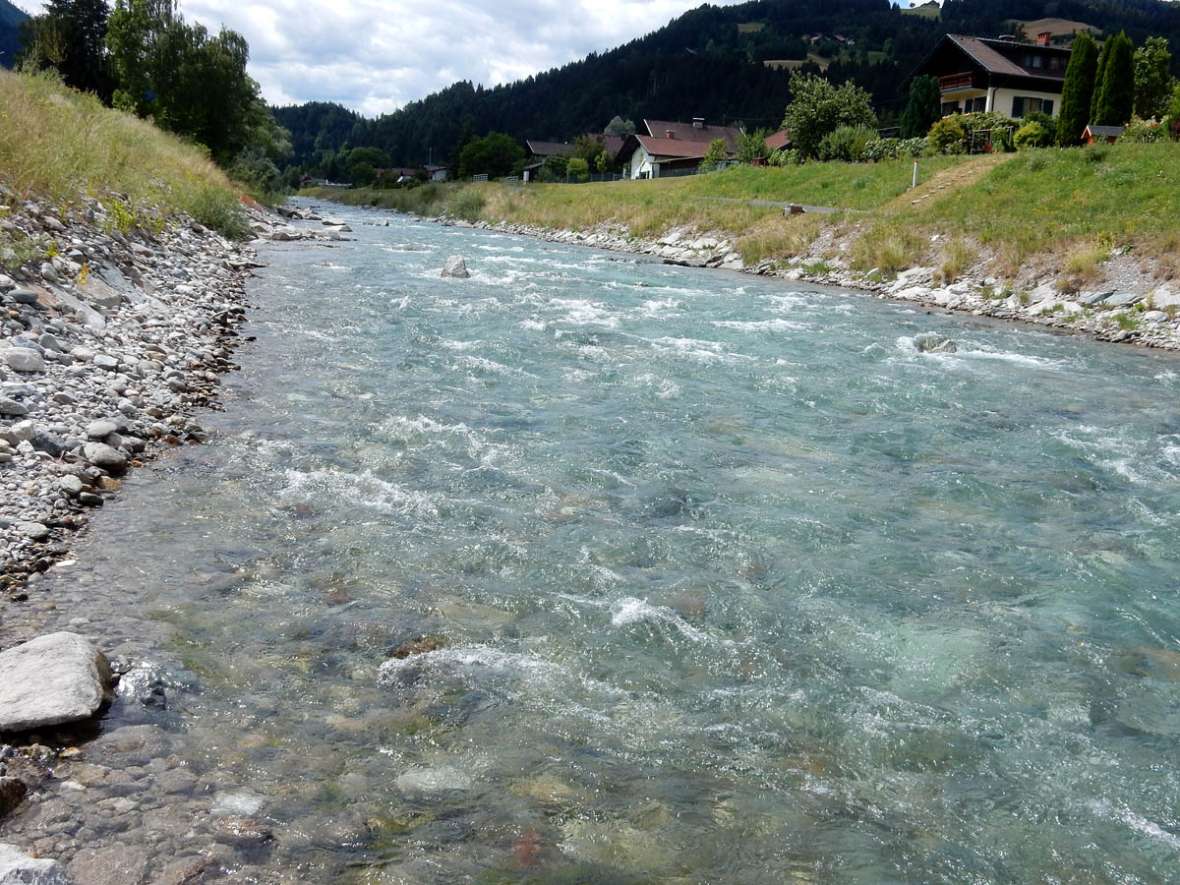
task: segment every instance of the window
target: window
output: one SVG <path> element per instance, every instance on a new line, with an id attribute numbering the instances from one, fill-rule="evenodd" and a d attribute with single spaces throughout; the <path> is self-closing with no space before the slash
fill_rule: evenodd
<path id="1" fill-rule="evenodd" d="M 1044 65 L 1045 58 L 1039 54 L 1025 53 L 1023 60 L 1023 66 L 1027 69 L 1041 69 Z"/>
<path id="2" fill-rule="evenodd" d="M 960 105 L 956 102 L 944 102 L 941 107 L 942 116 L 948 116 L 960 112 Z"/>
<path id="3" fill-rule="evenodd" d="M 968 108 L 969 112 L 982 112 L 986 111 L 987 100 L 986 96 L 981 96 L 968 100 Z"/>
<path id="4" fill-rule="evenodd" d="M 1034 113 L 1042 113 L 1052 117 L 1054 111 L 1054 100 L 1043 98 L 1018 96 L 1013 99 L 1012 114 L 1013 118 L 1021 118 Z"/>

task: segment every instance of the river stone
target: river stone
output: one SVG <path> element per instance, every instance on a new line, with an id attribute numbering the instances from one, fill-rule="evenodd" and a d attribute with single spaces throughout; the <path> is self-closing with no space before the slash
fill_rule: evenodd
<path id="1" fill-rule="evenodd" d="M 35 859 L 25 854 L 13 845 L 0 843 L 0 885 L 71 885 L 70 881 L 59 863 L 50 859 Z"/>
<path id="2" fill-rule="evenodd" d="M 21 347 L 14 347 L 7 351 L 5 358 L 7 365 L 16 372 L 25 373 L 43 373 L 46 369 L 45 363 L 40 354 L 33 350 Z"/>
<path id="3" fill-rule="evenodd" d="M 26 305 L 34 305 L 37 301 L 37 294 L 31 290 L 24 288 L 16 288 L 7 294 L 15 303 Z"/>
<path id="4" fill-rule="evenodd" d="M 93 359 L 93 364 L 99 368 L 110 371 L 116 370 L 119 365 L 119 360 L 109 355 L 99 353 Z"/>
<path id="5" fill-rule="evenodd" d="M 84 445 L 83 450 L 84 457 L 92 464 L 114 474 L 121 474 L 127 470 L 127 458 L 111 446 L 98 442 L 89 442 Z"/>
<path id="6" fill-rule="evenodd" d="M 29 408 L 18 401 L 5 397 L 0 397 L 0 416 L 9 417 L 22 417 L 28 414 Z"/>
<path id="7" fill-rule="evenodd" d="M 460 256 L 453 256 L 447 259 L 447 260 L 441 275 L 445 278 L 468 279 L 470 275 L 464 259 Z"/>
<path id="8" fill-rule="evenodd" d="M 431 768 L 419 768 L 411 769 L 397 778 L 395 784 L 402 793 L 409 796 L 433 795 L 465 791 L 471 788 L 472 780 L 467 774 L 456 768 L 448 766 Z"/>
<path id="9" fill-rule="evenodd" d="M 18 531 L 25 537 L 34 541 L 42 541 L 48 538 L 50 534 L 50 529 L 42 523 L 26 522 L 18 525 Z"/>
<path id="10" fill-rule="evenodd" d="M 93 643 L 78 634 L 61 632 L 41 636 L 0 654 L 0 732 L 22 732 L 42 727 L 85 720 L 91 717 L 101 706 L 112 683 L 112 674 L 106 659 Z"/>
<path id="11" fill-rule="evenodd" d="M 914 346 L 921 353 L 957 353 L 957 344 L 952 340 L 936 333 L 927 333 L 914 338 Z"/>
<path id="12" fill-rule="evenodd" d="M 136 885 L 143 880 L 148 868 L 148 855 L 142 847 L 121 845 L 98 849 L 84 848 L 77 853 L 69 865 L 68 871 L 75 885 Z"/>
<path id="13" fill-rule="evenodd" d="M 76 497 L 83 491 L 84 485 L 81 479 L 74 475 L 70 474 L 61 477 L 58 484 L 60 489 L 72 497 Z"/>
<path id="14" fill-rule="evenodd" d="M 107 420 L 97 420 L 90 423 L 87 427 L 87 436 L 90 440 L 99 441 L 104 440 L 112 434 L 117 432 L 118 427 L 114 422 Z"/>

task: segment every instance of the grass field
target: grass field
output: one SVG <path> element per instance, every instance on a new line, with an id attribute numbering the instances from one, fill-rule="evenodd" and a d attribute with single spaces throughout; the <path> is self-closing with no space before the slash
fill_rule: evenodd
<path id="1" fill-rule="evenodd" d="M 228 235 L 240 236 L 246 233 L 237 189 L 202 150 L 165 133 L 147 121 L 103 107 L 96 98 L 67 89 L 48 77 L 19 75 L 0 69 L 0 181 L 19 193 L 37 194 L 65 210 L 82 195 L 118 200 L 130 217 L 165 216 L 183 212 Z"/>
<path id="2" fill-rule="evenodd" d="M 1024 152 L 996 165 L 975 180 L 947 190 L 917 205 L 900 199 L 876 215 L 865 237 L 888 240 L 890 232 L 895 239 L 928 240 L 923 234 L 940 234 L 969 239 L 995 252 L 998 260 L 996 270 L 1010 277 L 1022 263 L 1035 256 L 1106 252 L 1122 246 L 1165 259 L 1175 257 L 1180 247 L 1180 143 L 1131 144 L 1069 150 L 1047 149 Z M 911 244 L 909 258 L 917 260 L 917 247 Z"/>
<path id="3" fill-rule="evenodd" d="M 939 262 L 947 279 L 959 276 L 977 253 L 996 256 L 992 272 L 1011 277 L 1034 255 L 1057 257 L 1060 264 L 1084 264 L 1121 246 L 1180 264 L 1180 144 L 1166 143 L 1067 150 L 1045 149 L 1010 155 L 923 158 L 920 162 L 921 186 L 911 192 L 912 161 L 869 164 L 818 163 L 782 168 L 741 167 L 709 175 L 651 181 L 571 185 L 454 184 L 425 186 L 414 190 L 360 190 L 313 192 L 314 196 L 429 215 L 447 214 L 471 220 L 527 224 L 553 229 L 586 230 L 602 224 L 625 226 L 634 236 L 651 238 L 678 226 L 732 236 L 747 263 L 802 254 L 827 227 L 849 244 L 854 266 L 889 274 L 925 261 Z M 789 202 L 837 208 L 836 214 L 784 217 L 779 204 Z M 941 235 L 942 246 L 931 246 L 934 234 Z"/>

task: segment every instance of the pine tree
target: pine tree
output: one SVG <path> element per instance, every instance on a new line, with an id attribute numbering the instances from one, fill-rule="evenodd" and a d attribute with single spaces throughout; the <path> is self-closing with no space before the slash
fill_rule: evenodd
<path id="1" fill-rule="evenodd" d="M 908 100 L 900 119 L 901 136 L 907 138 L 922 137 L 926 135 L 931 127 L 941 116 L 941 93 L 938 80 L 931 76 L 920 76 L 913 80 L 910 87 Z"/>
<path id="2" fill-rule="evenodd" d="M 1087 32 L 1082 32 L 1076 40 L 1066 73 L 1060 115 L 1058 120 L 1057 141 L 1060 146 L 1075 146 L 1080 144 L 1085 128 L 1090 121 L 1090 110 L 1092 103 L 1098 66 L 1098 46 Z"/>
<path id="3" fill-rule="evenodd" d="M 1105 78 L 1106 71 L 1108 66 L 1110 52 L 1113 42 L 1113 37 L 1104 41 L 1101 47 L 1097 63 L 1093 88 L 1090 103 L 1087 123 L 1097 122 L 1097 116 L 1099 97 Z"/>
<path id="4" fill-rule="evenodd" d="M 1127 123 L 1133 114 L 1135 89 L 1134 45 L 1124 31 L 1108 41 L 1109 50 L 1104 49 L 1107 58 L 1106 65 L 1096 91 L 1095 110 L 1092 122 L 1101 125 L 1121 126 Z"/>

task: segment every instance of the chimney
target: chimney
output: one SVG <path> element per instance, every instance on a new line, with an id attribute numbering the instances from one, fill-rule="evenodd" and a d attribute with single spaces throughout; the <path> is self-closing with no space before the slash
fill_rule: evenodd
<path id="1" fill-rule="evenodd" d="M 675 133 L 672 129 L 665 130 L 665 135 L 667 139 L 671 140 L 675 138 Z"/>
<path id="2" fill-rule="evenodd" d="M 1051 32 L 1042 32 L 1037 35 L 1036 40 L 1037 45 L 1047 47 L 1051 45 L 1052 36 Z"/>
<path id="3" fill-rule="evenodd" d="M 694 129 L 703 130 L 705 127 L 705 119 L 702 117 L 694 117 L 692 122 Z"/>

